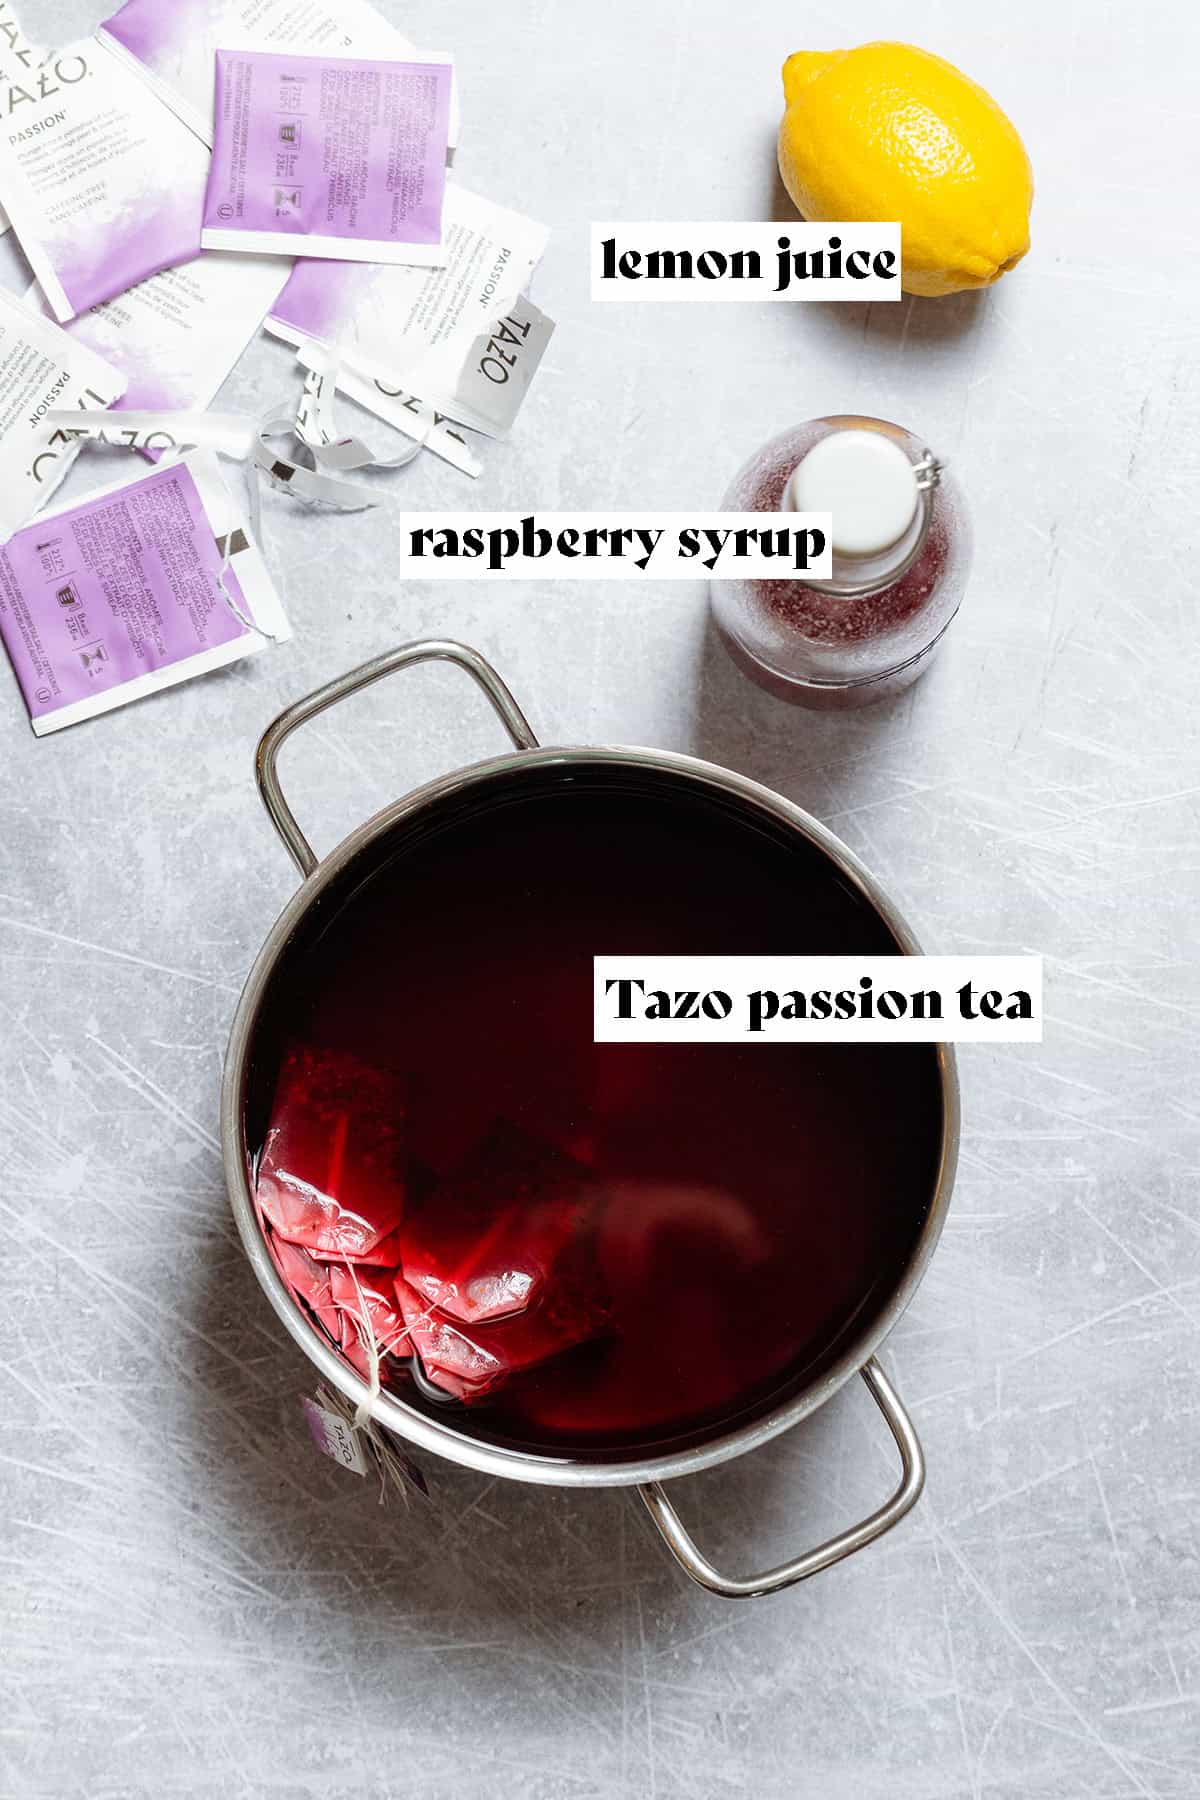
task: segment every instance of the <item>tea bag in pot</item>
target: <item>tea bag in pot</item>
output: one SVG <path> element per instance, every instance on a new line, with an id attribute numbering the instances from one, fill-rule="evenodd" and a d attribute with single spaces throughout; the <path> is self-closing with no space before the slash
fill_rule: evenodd
<path id="1" fill-rule="evenodd" d="M 369 1066 L 351 1055 L 294 1047 L 283 1061 L 257 1177 L 256 1194 L 262 1213 L 280 1237 L 321 1259 L 381 1260 L 381 1247 L 393 1240 L 404 1211 L 407 1189 L 404 1080 L 394 1072 Z"/>
<path id="2" fill-rule="evenodd" d="M 395 1290 L 421 1366 L 431 1383 L 463 1400 L 478 1400 L 512 1378 L 604 1334 L 610 1319 L 610 1304 L 595 1252 L 596 1224 L 604 1203 L 604 1190 L 585 1166 L 507 1121 L 501 1121 L 405 1220 L 401 1230 L 401 1272 Z"/>
<path id="3" fill-rule="evenodd" d="M 401 1260 L 405 1280 L 419 1298 L 460 1323 L 484 1323 L 522 1312 L 543 1291 L 561 1251 L 587 1226 L 596 1204 L 596 1189 L 583 1165 L 503 1120 L 405 1221 L 401 1234 Z"/>

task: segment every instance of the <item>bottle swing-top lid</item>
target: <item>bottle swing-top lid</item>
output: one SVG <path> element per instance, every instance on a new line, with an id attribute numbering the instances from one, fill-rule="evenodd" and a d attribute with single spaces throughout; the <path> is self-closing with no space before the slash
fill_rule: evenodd
<path id="1" fill-rule="evenodd" d="M 928 532 L 930 495 L 940 479 L 941 467 L 929 451 L 915 464 L 897 441 L 878 431 L 851 427 L 831 431 L 803 457 L 791 474 L 782 501 L 786 511 L 831 514 L 834 581 L 812 585 L 850 591 L 896 579 L 914 561 Z"/>

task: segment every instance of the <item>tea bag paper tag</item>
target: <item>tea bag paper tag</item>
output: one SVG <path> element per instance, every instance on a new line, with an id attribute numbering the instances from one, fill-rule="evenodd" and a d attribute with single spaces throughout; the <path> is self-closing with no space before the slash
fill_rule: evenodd
<path id="1" fill-rule="evenodd" d="M 341 1465 L 361 1475 L 374 1472 L 380 1479 L 380 1505 L 397 1496 L 407 1504 L 412 1490 L 429 1503 L 431 1498 L 428 1484 L 420 1467 L 408 1454 L 394 1435 L 370 1421 L 360 1427 L 354 1423 L 354 1408 L 339 1395 L 321 1385 L 315 1399 L 305 1398 L 302 1403 L 311 1434 L 318 1449 Z"/>
<path id="2" fill-rule="evenodd" d="M 463 364 L 452 403 L 446 408 L 467 425 L 493 437 L 505 437 L 511 429 L 555 330 L 555 323 L 525 295 L 520 296 L 508 313 L 475 340 Z"/>
<path id="3" fill-rule="evenodd" d="M 312 1439 L 318 1449 L 342 1467 L 362 1476 L 367 1475 L 367 1463 L 358 1432 L 354 1426 L 322 1406 L 315 1400 L 305 1397 L 302 1403 Z"/>
<path id="4" fill-rule="evenodd" d="M 339 512 L 355 512 L 369 510 L 380 503 L 380 497 L 359 483 L 351 483 L 323 472 L 319 453 L 310 446 L 305 447 L 317 465 L 316 469 L 305 468 L 294 458 L 277 449 L 271 440 L 295 437 L 295 420 L 293 416 L 281 415 L 261 423 L 253 450 L 253 464 L 267 477 L 272 487 L 307 505 Z M 356 460 L 351 467 L 368 466 Z"/>

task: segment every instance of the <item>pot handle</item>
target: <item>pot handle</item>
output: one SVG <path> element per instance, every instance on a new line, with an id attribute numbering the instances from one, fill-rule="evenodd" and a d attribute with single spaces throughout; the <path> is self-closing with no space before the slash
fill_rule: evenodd
<path id="1" fill-rule="evenodd" d="M 347 673 L 292 705 L 276 719 L 261 738 L 255 768 L 260 793 L 269 815 L 288 852 L 306 879 L 318 868 L 319 859 L 302 832 L 283 793 L 278 772 L 278 757 L 284 743 L 297 728 L 359 691 L 408 666 L 431 661 L 452 662 L 467 672 L 482 690 L 519 750 L 537 750 L 538 740 L 508 687 L 485 659 L 474 648 L 449 640 L 424 640 L 398 647 Z"/>
<path id="2" fill-rule="evenodd" d="M 925 1477 L 924 1457 L 915 1429 L 900 1399 L 878 1362 L 873 1357 L 860 1372 L 880 1409 L 899 1450 L 902 1464 L 902 1481 L 889 1500 L 865 1520 L 796 1559 L 758 1575 L 741 1578 L 722 1575 L 698 1550 L 660 1482 L 642 1484 L 637 1490 L 672 1555 L 692 1580 L 717 1596 L 732 1599 L 748 1599 L 775 1593 L 813 1576 L 873 1542 L 901 1520 L 912 1508 L 922 1493 Z"/>

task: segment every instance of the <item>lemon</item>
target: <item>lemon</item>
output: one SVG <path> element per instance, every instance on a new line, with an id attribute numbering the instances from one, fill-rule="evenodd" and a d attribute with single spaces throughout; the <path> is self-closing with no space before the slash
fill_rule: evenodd
<path id="1" fill-rule="evenodd" d="M 778 140 L 781 177 L 800 212 L 810 221 L 901 221 L 904 289 L 911 294 L 934 296 L 988 286 L 1013 267 L 1028 251 L 1033 181 L 1030 162 L 1015 127 L 988 94 L 947 61 L 910 45 L 876 41 L 848 51 L 794 53 L 784 65 L 783 79 L 787 105 Z"/>

